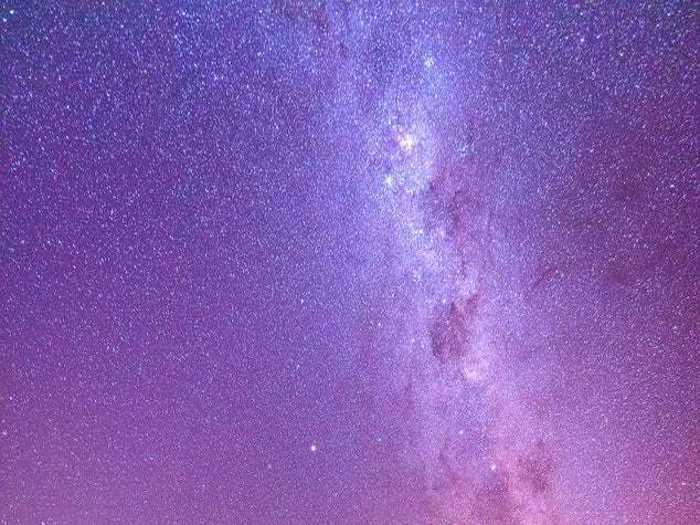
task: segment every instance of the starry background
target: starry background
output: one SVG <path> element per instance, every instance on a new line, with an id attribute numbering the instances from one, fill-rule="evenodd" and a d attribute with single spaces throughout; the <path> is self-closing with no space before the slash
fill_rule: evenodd
<path id="1" fill-rule="evenodd" d="M 697 11 L 692 2 L 231 2 L 225 1 L 111 2 L 0 1 L 0 524 L 412 524 L 478 525 L 691 524 L 700 521 L 698 237 Z"/>

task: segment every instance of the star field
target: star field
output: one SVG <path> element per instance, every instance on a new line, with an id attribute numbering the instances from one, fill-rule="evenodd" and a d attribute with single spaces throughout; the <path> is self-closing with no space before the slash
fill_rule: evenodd
<path id="1" fill-rule="evenodd" d="M 697 131 L 697 15 L 690 2 L 272 2 L 183 0 L 170 2 L 0 2 L 0 524 L 9 524 L 688 525 L 700 521 L 699 258 L 700 196 Z"/>

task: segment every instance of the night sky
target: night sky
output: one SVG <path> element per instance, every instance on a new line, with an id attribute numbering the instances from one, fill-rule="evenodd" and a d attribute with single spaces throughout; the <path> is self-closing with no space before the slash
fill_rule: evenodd
<path id="1" fill-rule="evenodd" d="M 691 525 L 700 522 L 700 194 L 698 130 L 698 9 L 694 2 L 313 2 L 0 0 L 0 524 L 525 525 Z"/>

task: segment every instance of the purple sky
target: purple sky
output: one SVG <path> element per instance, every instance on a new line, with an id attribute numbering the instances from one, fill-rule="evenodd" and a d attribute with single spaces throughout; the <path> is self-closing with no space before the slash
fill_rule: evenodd
<path id="1" fill-rule="evenodd" d="M 0 524 L 688 525 L 700 522 L 699 258 L 700 194 L 697 108 L 698 16 L 692 2 L 455 2 L 224 2 L 0 1 Z"/>

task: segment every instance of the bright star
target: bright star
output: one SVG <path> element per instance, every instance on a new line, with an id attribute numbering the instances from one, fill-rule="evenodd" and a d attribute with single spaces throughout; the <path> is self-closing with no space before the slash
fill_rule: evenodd
<path id="1" fill-rule="evenodd" d="M 406 131 L 405 133 L 399 134 L 398 141 L 399 145 L 404 152 L 409 153 L 413 151 L 417 144 L 417 139 L 415 135 Z"/>

